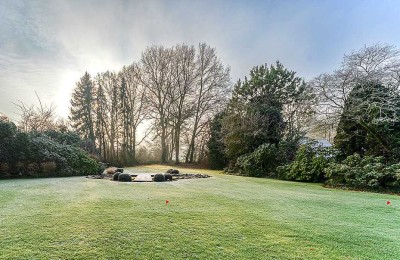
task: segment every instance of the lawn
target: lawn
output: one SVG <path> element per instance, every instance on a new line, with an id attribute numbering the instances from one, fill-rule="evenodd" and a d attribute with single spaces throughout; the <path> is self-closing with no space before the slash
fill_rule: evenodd
<path id="1" fill-rule="evenodd" d="M 215 171 L 191 169 L 179 169 L 185 173 L 198 172 L 212 174 L 213 178 L 185 180 L 161 183 L 121 183 L 104 180 L 88 179 L 83 177 L 36 179 L 0 180 L 0 259 L 214 259 L 314 259 L 400 259 L 400 201 L 399 196 L 327 189 L 317 184 L 311 184 L 223 175 Z M 169 167 L 149 166 L 138 168 L 128 168 L 129 172 L 160 172 Z M 391 201 L 391 206 L 386 205 L 387 200 Z M 171 202 L 166 206 L 166 199 Z"/>

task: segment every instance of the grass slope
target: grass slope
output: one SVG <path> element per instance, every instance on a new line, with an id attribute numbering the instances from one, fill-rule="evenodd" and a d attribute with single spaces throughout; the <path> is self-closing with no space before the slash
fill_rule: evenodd
<path id="1" fill-rule="evenodd" d="M 400 201 L 398 196 L 326 189 L 318 185 L 222 175 L 212 171 L 193 169 L 181 169 L 183 173 L 196 172 L 213 174 L 213 178 L 157 183 L 121 183 L 102 180 L 93 180 L 80 177 L 64 178 L 10 180 L 0 180 L 0 259 L 6 259 L 163 259 L 244 259 L 266 259 L 270 258 L 289 259 L 400 259 Z M 162 165 L 128 169 L 132 172 L 156 172 L 168 169 Z M 391 207 L 386 205 L 388 198 L 392 203 Z M 166 206 L 167 198 L 171 203 Z"/>

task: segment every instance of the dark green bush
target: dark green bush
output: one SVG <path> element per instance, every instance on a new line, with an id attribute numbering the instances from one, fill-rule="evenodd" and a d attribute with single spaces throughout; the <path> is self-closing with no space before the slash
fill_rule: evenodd
<path id="1" fill-rule="evenodd" d="M 172 175 L 169 173 L 165 173 L 164 176 L 166 181 L 172 181 Z"/>
<path id="2" fill-rule="evenodd" d="M 57 135 L 54 131 L 51 134 L 52 137 L 42 133 L 32 132 L 27 133 L 18 131 L 13 123 L 0 121 L 0 162 L 5 163 L 10 167 L 7 171 L 7 176 L 29 176 L 33 177 L 58 176 L 70 176 L 94 174 L 98 173 L 101 165 L 97 161 L 90 158 L 88 154 L 78 147 L 69 143 L 76 143 L 74 139 L 77 135 L 70 133 Z M 42 164 L 47 162 L 52 162 L 48 166 Z M 5 177 L 4 173 L 2 176 Z"/>
<path id="3" fill-rule="evenodd" d="M 122 172 L 117 172 L 113 174 L 113 181 L 118 181 L 119 177 L 119 176 L 121 173 Z"/>
<path id="4" fill-rule="evenodd" d="M 164 182 L 165 180 L 165 175 L 161 173 L 158 173 L 154 175 L 154 181 L 157 182 Z"/>
<path id="5" fill-rule="evenodd" d="M 40 176 L 40 171 L 39 164 L 34 162 L 33 163 L 29 163 L 27 167 L 27 172 L 29 176 L 38 177 Z"/>
<path id="6" fill-rule="evenodd" d="M 126 173 L 120 173 L 118 177 L 118 181 L 123 182 L 132 182 L 132 178 L 130 174 Z"/>
<path id="7" fill-rule="evenodd" d="M 49 176 L 55 173 L 57 168 L 57 164 L 55 162 L 51 161 L 47 162 L 44 162 L 40 164 L 40 167 L 42 171 L 44 174 Z"/>
<path id="8" fill-rule="evenodd" d="M 302 144 L 297 151 L 294 161 L 292 163 L 282 166 L 277 167 L 277 173 L 279 178 L 287 180 L 301 181 L 312 182 L 319 182 L 325 180 L 325 174 L 324 170 L 332 159 L 331 154 L 328 152 L 332 149 L 327 148 L 317 147 L 315 142 L 307 142 L 309 143 Z"/>
<path id="9" fill-rule="evenodd" d="M 10 171 L 10 167 L 8 163 L 4 162 L 0 163 L 0 178 L 5 178 L 10 176 L 9 169 Z"/>
<path id="10" fill-rule="evenodd" d="M 259 147 L 253 152 L 249 154 L 243 155 L 238 158 L 235 166 L 239 174 L 241 175 L 257 177 L 262 177 L 264 176 L 273 177 L 275 176 L 274 172 L 276 168 L 279 164 L 278 160 L 276 159 L 278 154 L 278 147 L 274 145 L 270 144 L 264 144 Z"/>
<path id="11" fill-rule="evenodd" d="M 388 164 L 383 157 L 378 157 L 368 156 L 362 157 L 358 154 L 348 156 L 342 163 L 331 163 L 326 169 L 326 176 L 328 179 L 326 183 L 327 186 L 341 187 L 374 190 L 400 190 L 400 180 L 399 176 L 400 168 L 400 164 Z"/>

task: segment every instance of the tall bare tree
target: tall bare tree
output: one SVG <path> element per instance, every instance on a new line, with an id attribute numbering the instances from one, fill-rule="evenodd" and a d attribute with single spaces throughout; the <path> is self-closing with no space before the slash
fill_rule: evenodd
<path id="1" fill-rule="evenodd" d="M 370 46 L 365 46 L 361 49 L 344 56 L 342 64 L 340 68 L 331 73 L 325 73 L 320 75 L 313 79 L 310 83 L 318 97 L 317 119 L 316 127 L 325 132 L 331 139 L 335 134 L 335 130 L 338 124 L 340 117 L 349 94 L 356 86 L 369 83 L 381 84 L 397 90 L 400 85 L 400 52 L 393 46 L 385 44 L 375 44 Z"/>
<path id="2" fill-rule="evenodd" d="M 173 56 L 173 68 L 172 73 L 173 77 L 174 87 L 171 93 L 171 119 L 173 130 L 173 135 L 171 139 L 173 140 L 175 153 L 175 163 L 179 165 L 180 157 L 180 145 L 182 128 L 186 120 L 192 116 L 194 107 L 193 97 L 195 84 L 197 77 L 197 70 L 195 60 L 195 50 L 194 46 L 178 45 L 174 47 Z"/>
<path id="3" fill-rule="evenodd" d="M 144 86 L 140 84 L 140 69 L 136 63 L 134 63 L 127 67 L 123 67 L 119 74 L 120 82 L 121 112 L 122 120 L 121 118 L 122 126 L 122 155 L 125 163 L 132 164 L 135 162 L 136 150 L 136 146 L 140 145 L 142 140 L 137 141 L 137 130 L 139 126 L 147 117 L 147 108 L 145 100 L 145 94 L 146 94 Z M 144 133 L 144 137 L 146 137 L 147 133 Z"/>
<path id="4" fill-rule="evenodd" d="M 221 105 L 225 103 L 227 99 L 227 93 L 229 92 L 230 78 L 230 68 L 225 68 L 220 60 L 218 59 L 215 48 L 212 48 L 204 43 L 200 43 L 198 47 L 196 60 L 197 68 L 197 76 L 198 74 L 196 85 L 197 89 L 194 95 L 194 100 L 195 104 L 193 122 L 189 146 L 186 157 L 186 162 L 194 163 L 195 147 L 196 137 L 205 129 L 208 121 L 211 120 L 213 114 L 217 112 Z"/>
<path id="5" fill-rule="evenodd" d="M 171 99 L 174 86 L 173 83 L 171 59 L 172 59 L 172 50 L 159 46 L 153 46 L 148 48 L 142 53 L 141 64 L 141 75 L 140 80 L 146 90 L 146 101 L 149 108 L 151 118 L 155 121 L 156 128 L 160 137 L 162 154 L 161 152 L 161 162 L 166 164 L 168 157 L 168 149 L 167 145 L 168 129 L 170 119 Z"/>

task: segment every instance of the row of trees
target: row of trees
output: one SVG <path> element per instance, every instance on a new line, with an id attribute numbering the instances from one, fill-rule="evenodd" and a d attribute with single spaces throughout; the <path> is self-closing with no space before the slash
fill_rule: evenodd
<path id="1" fill-rule="evenodd" d="M 400 53 L 392 46 L 376 44 L 346 55 L 341 68 L 330 74 L 323 74 L 306 83 L 293 72 L 286 69 L 278 62 L 272 66 L 259 66 L 252 69 L 249 78 L 236 84 L 232 96 L 225 110 L 216 116 L 211 125 L 211 137 L 208 144 L 209 150 L 209 160 L 211 168 L 223 168 L 228 165 L 227 170 L 234 173 L 252 176 L 264 176 L 301 181 L 327 181 L 327 185 L 335 185 L 365 189 L 385 189 L 396 190 L 400 189 L 400 178 L 398 178 L 400 151 Z M 308 134 L 328 138 L 334 142 L 334 150 L 321 149 L 318 144 L 305 138 Z"/>
<path id="2" fill-rule="evenodd" d="M 321 132 L 334 141 L 336 147 L 340 149 L 344 155 L 349 155 L 356 153 L 369 155 L 399 158 L 400 136 L 400 102 L 399 88 L 400 84 L 400 53 L 394 46 L 376 44 L 371 46 L 366 46 L 360 50 L 345 56 L 341 67 L 332 73 L 322 74 L 310 82 L 318 98 L 318 114 L 316 128 Z"/>
<path id="3" fill-rule="evenodd" d="M 91 152 L 98 152 L 103 160 L 110 162 L 127 165 L 135 163 L 136 148 L 147 137 L 151 140 L 159 140 L 160 160 L 163 163 L 174 160 L 179 163 L 182 156 L 181 151 L 184 151 L 185 162 L 191 163 L 201 159 L 201 155 L 205 153 L 209 122 L 218 111 L 223 107 L 229 90 L 230 70 L 222 64 L 216 54 L 216 50 L 202 42 L 198 47 L 183 44 L 167 48 L 160 46 L 148 47 L 142 54 L 141 60 L 123 68 L 118 73 L 110 72 L 99 73 L 93 79 L 87 72 L 77 84 L 72 95 L 70 113 L 70 120 L 74 129 L 91 144 Z M 142 124 L 147 127 L 139 139 L 138 130 Z"/>
<path id="4" fill-rule="evenodd" d="M 308 122 L 312 119 L 314 112 L 314 95 L 303 79 L 297 77 L 296 73 L 285 68 L 279 61 L 270 67 L 266 65 L 258 66 L 252 69 L 249 77 L 239 81 L 235 84 L 232 96 L 225 110 L 214 118 L 211 130 L 211 137 L 209 143 L 209 163 L 212 168 L 223 168 L 228 160 L 230 165 L 229 170 L 235 172 L 244 170 L 242 165 L 247 164 L 251 167 L 256 165 L 251 161 L 254 152 L 265 155 L 263 166 L 253 168 L 255 173 L 250 175 L 261 175 L 268 171 L 273 171 L 278 164 L 278 150 L 283 163 L 293 159 L 295 147 L 308 130 Z"/>
<path id="5" fill-rule="evenodd" d="M 85 138 L 89 140 L 94 151 L 99 151 L 103 160 L 125 164 L 134 164 L 136 149 L 145 136 L 150 138 L 159 149 L 160 162 L 174 161 L 178 164 L 182 157 L 187 162 L 201 161 L 206 156 L 211 168 L 222 168 L 227 166 L 230 171 L 246 173 L 256 172 L 257 176 L 276 172 L 276 167 L 290 164 L 296 157 L 296 151 L 306 135 L 324 137 L 335 144 L 342 158 L 358 153 L 363 156 L 382 156 L 391 162 L 400 158 L 400 113 L 399 104 L 400 65 L 399 52 L 392 46 L 375 44 L 345 56 L 341 67 L 333 72 L 319 75 L 307 83 L 293 71 L 288 70 L 279 62 L 270 66 L 265 65 L 253 67 L 248 78 L 238 81 L 230 94 L 229 81 L 229 69 L 224 67 L 216 55 L 215 50 L 203 43 L 198 46 L 178 45 L 168 48 L 156 46 L 147 48 L 143 53 L 140 61 L 124 68 L 118 73 L 107 72 L 99 74 L 92 79 L 87 73 L 77 85 L 71 103 L 71 120 L 76 130 Z M 138 141 L 138 129 L 141 124 L 147 126 L 143 136 Z M 296 163 L 290 170 L 289 175 L 283 171 L 281 176 L 295 176 L 294 171 L 300 164 Z M 322 180 L 320 174 L 312 180 Z"/>

